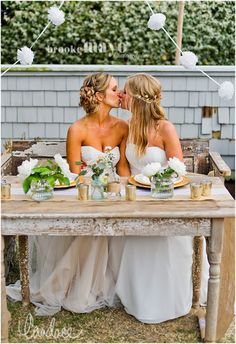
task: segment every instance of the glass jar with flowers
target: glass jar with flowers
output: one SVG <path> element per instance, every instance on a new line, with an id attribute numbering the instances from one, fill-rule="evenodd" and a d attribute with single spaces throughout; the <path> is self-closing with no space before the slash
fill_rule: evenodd
<path id="1" fill-rule="evenodd" d="M 114 156 L 111 151 L 111 147 L 106 147 L 105 152 L 100 155 L 97 160 L 89 161 L 79 174 L 85 175 L 86 174 L 91 177 L 92 181 L 91 182 L 91 199 L 95 200 L 99 200 L 103 199 L 107 196 L 108 188 L 108 184 L 111 180 L 119 182 L 118 177 L 115 172 L 114 161 Z M 78 160 L 75 164 L 83 166 L 83 162 Z"/>
<path id="2" fill-rule="evenodd" d="M 70 185 L 70 180 L 74 179 L 76 175 L 70 172 L 68 163 L 62 158 L 60 154 L 56 154 L 54 157 L 54 161 L 48 159 L 47 162 L 41 162 L 37 159 L 32 159 L 23 161 L 22 165 L 18 167 L 18 175 L 23 183 L 23 189 L 26 194 L 30 191 L 30 195 L 33 200 L 40 201 L 46 200 L 52 198 L 53 194 L 53 189 L 55 184 L 66 185 Z"/>
<path id="3" fill-rule="evenodd" d="M 167 166 L 163 167 L 160 163 L 156 162 L 146 165 L 142 171 L 142 174 L 150 178 L 151 185 L 151 195 L 153 198 L 162 199 L 172 198 L 174 193 L 174 181 L 176 177 L 180 177 L 186 174 L 186 167 L 184 163 L 174 156 L 173 158 L 169 158 L 168 163 L 167 161 Z"/>
<path id="4" fill-rule="evenodd" d="M 103 156 L 102 156 L 97 159 L 98 160 L 93 160 L 87 163 L 86 167 L 78 174 L 81 175 L 89 174 L 92 180 L 91 183 L 91 199 L 94 200 L 100 200 L 104 198 L 104 181 L 102 177 L 102 175 L 107 165 L 105 160 Z M 83 161 L 78 161 L 77 160 L 76 165 L 83 165 Z"/>
<path id="5" fill-rule="evenodd" d="M 114 200 L 116 199 L 120 199 L 121 197 L 121 187 L 120 178 L 116 172 L 115 163 L 115 158 L 113 153 L 112 152 L 112 147 L 108 146 L 106 146 L 104 150 L 105 154 L 104 158 L 106 162 L 107 167 L 105 173 L 105 182 L 106 180 L 105 192 L 107 193 L 107 197 Z"/>

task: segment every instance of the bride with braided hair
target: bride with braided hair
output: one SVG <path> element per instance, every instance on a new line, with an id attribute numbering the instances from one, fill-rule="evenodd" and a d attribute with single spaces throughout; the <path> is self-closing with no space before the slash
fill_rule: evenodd
<path id="1" fill-rule="evenodd" d="M 63 308 L 76 313 L 90 312 L 101 307 L 114 305 L 114 293 L 115 283 L 108 267 L 108 237 L 64 237 L 36 236 L 30 243 L 29 265 L 30 283 L 30 300 L 36 307 L 36 315 L 46 316 L 55 314 Z M 91 160 L 95 160 L 102 155 L 106 146 L 110 146 L 118 174 L 122 176 L 130 176 L 129 166 L 125 157 L 125 150 L 128 131 L 128 123 L 109 114 L 112 108 L 118 108 L 120 103 L 120 94 L 117 82 L 110 74 L 98 73 L 86 77 L 80 91 L 80 102 L 85 111 L 86 115 L 71 125 L 68 131 L 67 140 L 67 159 L 72 172 L 79 173 L 80 167 L 74 162 L 81 160 L 86 163 Z M 7 293 L 13 300 L 21 300 L 21 293 L 20 284 L 18 283 L 7 287 Z"/>
<path id="2" fill-rule="evenodd" d="M 124 306 L 125 311 L 145 323 L 158 323 L 185 315 L 190 311 L 192 304 L 192 238 L 187 236 L 167 237 L 163 236 L 133 237 L 111 238 L 110 253 L 110 262 L 116 283 L 116 293 Z M 128 77 L 123 91 L 121 106 L 133 113 L 129 122 L 129 133 L 126 150 L 126 157 L 129 162 L 132 176 L 142 173 L 142 169 L 149 163 L 158 162 L 164 166 L 169 158 L 174 156 L 182 160 L 183 156 L 179 139 L 174 125 L 166 119 L 165 112 L 161 105 L 161 83 L 149 74 L 137 74 Z M 205 299 L 206 295 L 201 294 L 201 300 Z"/>
<path id="3" fill-rule="evenodd" d="M 67 140 L 67 158 L 71 171 L 76 173 L 80 171 L 80 166 L 74 164 L 75 162 L 81 160 L 86 162 L 90 156 L 94 157 L 103 152 L 106 146 L 112 147 L 112 153 L 116 156 L 117 172 L 120 176 L 126 176 L 130 175 L 129 166 L 125 157 L 125 151 L 126 141 L 128 134 L 128 124 L 123 120 L 111 115 L 110 112 L 112 108 L 118 108 L 120 104 L 120 93 L 117 82 L 111 75 L 104 73 L 97 73 L 86 77 L 80 91 L 80 103 L 87 114 L 79 120 L 72 124 L 68 131 Z"/>

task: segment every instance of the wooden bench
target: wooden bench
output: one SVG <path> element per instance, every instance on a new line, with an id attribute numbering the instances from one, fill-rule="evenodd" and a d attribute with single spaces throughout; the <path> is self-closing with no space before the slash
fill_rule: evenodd
<path id="1" fill-rule="evenodd" d="M 59 153 L 64 157 L 66 157 L 66 141 L 26 141 L 22 140 L 20 141 L 12 141 L 9 147 L 9 151 L 2 155 L 2 176 L 7 175 L 17 175 L 17 168 L 25 159 L 30 158 L 44 159 L 51 158 L 57 153 Z M 209 152 L 209 144 L 208 140 L 194 139 L 196 140 L 182 140 L 181 143 L 183 151 L 185 163 L 189 172 L 205 174 L 209 174 L 212 176 L 219 176 L 224 181 L 225 176 L 230 176 L 231 171 L 218 152 Z M 203 237 L 194 237 L 193 242 L 194 253 L 193 258 L 193 307 L 197 308 L 199 304 L 200 286 L 201 262 L 203 241 Z M 20 236 L 19 239 L 19 245 L 20 257 L 24 258 L 24 255 L 27 250 L 27 238 Z M 13 238 L 9 237 L 6 241 L 5 255 L 13 244 Z M 7 265 L 6 267 L 6 273 L 8 270 Z"/>

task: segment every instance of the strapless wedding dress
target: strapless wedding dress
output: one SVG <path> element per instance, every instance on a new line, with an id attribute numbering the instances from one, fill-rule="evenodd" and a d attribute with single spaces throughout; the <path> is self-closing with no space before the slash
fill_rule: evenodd
<path id="1" fill-rule="evenodd" d="M 75 312 L 88 312 L 106 306 L 114 305 L 114 282 L 108 268 L 108 237 L 77 237 L 35 236 L 29 238 L 29 263 L 30 285 L 30 300 L 36 307 L 36 315 L 52 315 L 58 312 L 62 308 Z M 86 163 L 97 158 L 104 154 L 95 148 L 88 146 L 81 146 L 81 158 Z M 15 283 L 6 287 L 7 294 L 12 300 L 21 301 L 21 293 L 20 280 Z M 112 151 L 114 158 L 114 164 L 116 165 L 120 158 L 119 147 L 115 147 Z"/>
<path id="2" fill-rule="evenodd" d="M 190 311 L 192 303 L 192 238 L 187 236 L 165 237 L 158 236 L 154 237 L 136 237 L 112 238 L 110 246 L 110 261 L 114 277 L 116 281 L 116 292 L 125 308 L 126 312 L 134 316 L 139 320 L 145 323 L 157 323 L 176 318 L 185 315 Z M 129 162 L 132 174 L 138 174 L 147 163 L 158 162 L 165 166 L 167 161 L 165 151 L 157 147 L 148 147 L 144 156 L 140 159 L 136 157 L 134 144 L 128 144 L 126 150 L 126 156 Z"/>

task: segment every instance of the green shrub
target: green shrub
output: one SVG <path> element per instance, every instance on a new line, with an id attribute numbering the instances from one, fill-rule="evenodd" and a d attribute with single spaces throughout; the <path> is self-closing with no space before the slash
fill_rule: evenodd
<path id="1" fill-rule="evenodd" d="M 33 49 L 35 53 L 34 64 L 153 64 L 157 65 L 162 64 L 167 65 L 174 64 L 175 54 L 175 47 L 162 30 L 156 32 L 148 29 L 147 24 L 150 14 L 148 6 L 142 1 L 70 1 L 64 3 L 62 8 L 65 13 L 66 19 L 64 23 L 58 27 L 51 25 L 40 39 Z M 185 5 L 185 11 L 183 33 L 183 50 L 190 50 L 197 54 L 200 64 L 209 65 L 234 65 L 234 43 L 235 39 L 234 16 L 235 1 L 187 1 Z M 17 49 L 31 44 L 37 37 L 47 23 L 47 9 L 54 4 L 58 6 L 59 2 L 40 1 L 2 1 L 2 64 L 10 64 L 15 62 Z M 156 1 L 150 4 L 155 11 L 164 13 L 167 17 L 165 27 L 173 38 L 176 39 L 178 10 L 178 2 Z"/>

